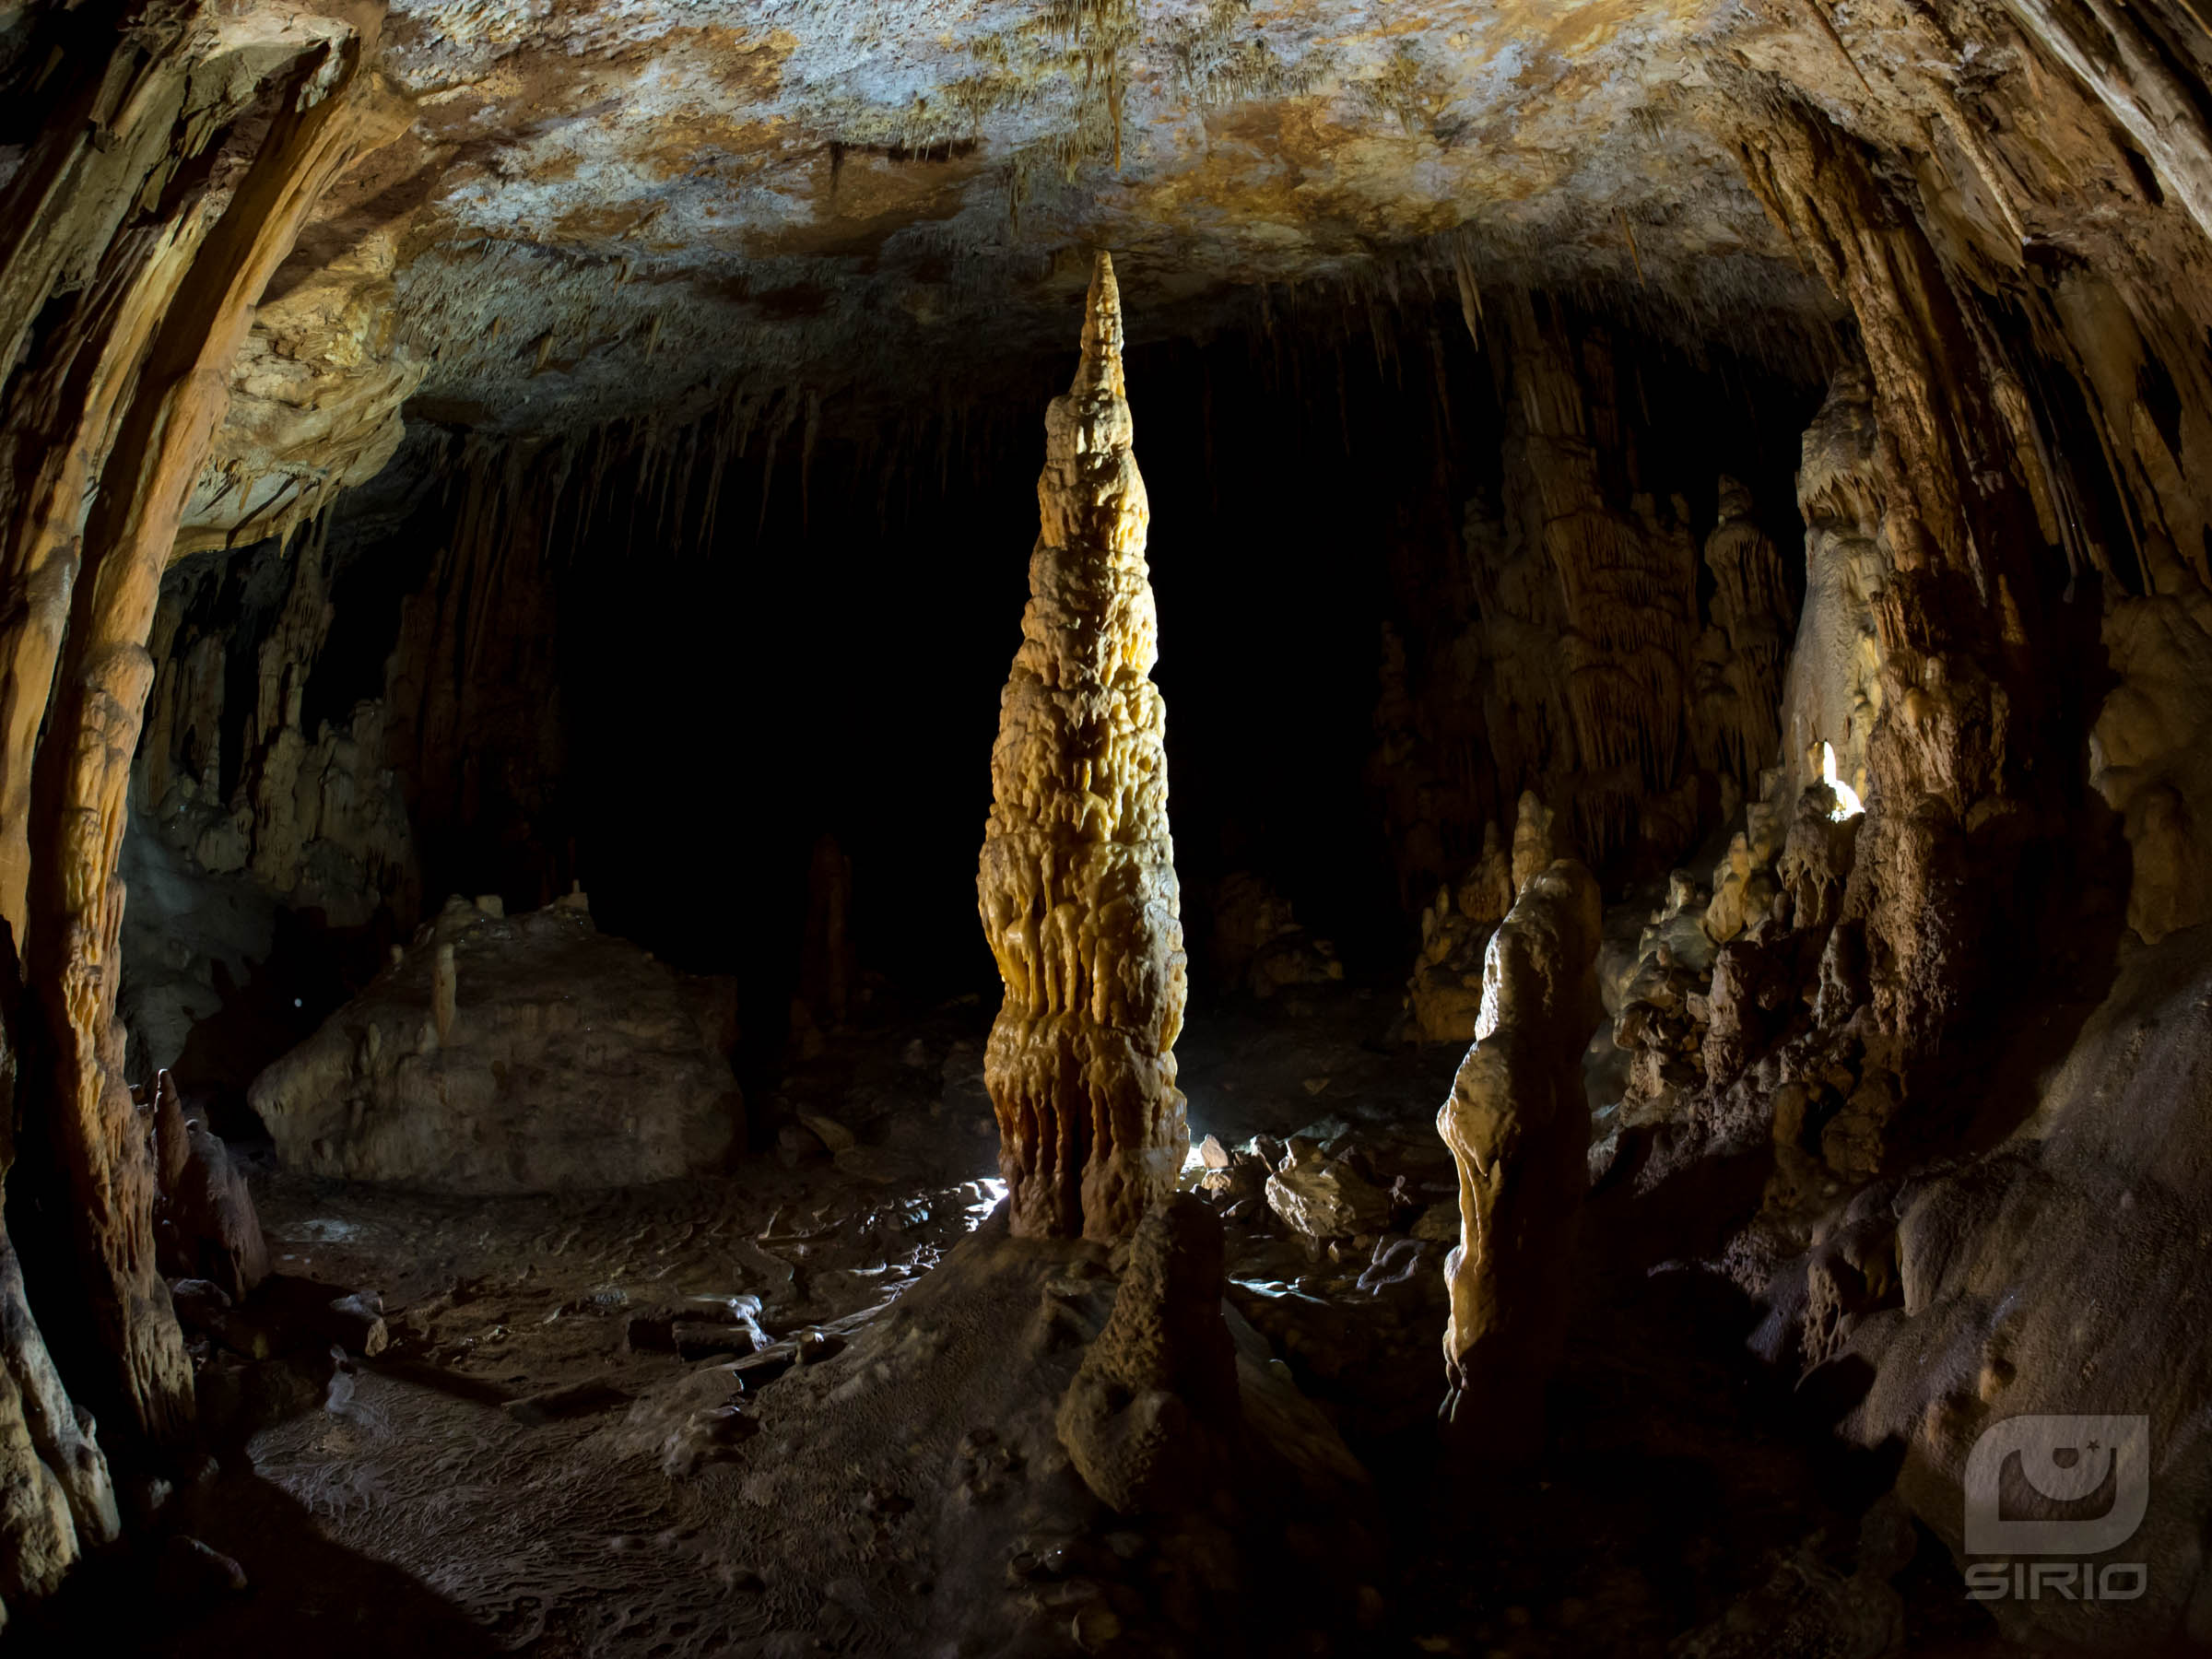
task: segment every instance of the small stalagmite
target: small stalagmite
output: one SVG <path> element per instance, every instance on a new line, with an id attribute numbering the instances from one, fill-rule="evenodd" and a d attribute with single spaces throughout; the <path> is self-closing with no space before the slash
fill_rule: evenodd
<path id="1" fill-rule="evenodd" d="M 1016 1234 L 1112 1240 L 1130 1234 L 1147 1208 L 1171 1194 L 1189 1140 L 1172 1050 L 1185 1003 L 1185 965 L 1167 804 L 1163 699 L 1148 677 L 1157 655 L 1157 618 L 1144 551 L 1148 512 L 1124 392 L 1118 291 L 1110 257 L 1100 253 L 1088 294 L 1078 369 L 1070 392 L 1049 406 L 1047 462 L 1039 482 L 1041 530 L 1030 560 L 1030 593 L 993 754 L 994 805 L 979 865 L 979 910 L 1006 988 L 984 1060 Z"/>
<path id="2" fill-rule="evenodd" d="M 1590 1124 L 1580 1061 L 1601 1009 L 1594 969 L 1602 925 L 1602 901 L 1594 880 L 1582 864 L 1561 858 L 1530 878 L 1488 947 L 1477 1034 L 1437 1122 L 1458 1166 L 1462 1231 L 1445 1267 L 1452 1311 L 1444 1344 L 1449 1389 L 1444 1413 L 1457 1447 L 1485 1461 L 1512 1462 L 1534 1454 L 1541 1441 L 1543 1385 L 1563 1346 L 1569 1272 L 1581 1205 L 1586 1189 Z"/>

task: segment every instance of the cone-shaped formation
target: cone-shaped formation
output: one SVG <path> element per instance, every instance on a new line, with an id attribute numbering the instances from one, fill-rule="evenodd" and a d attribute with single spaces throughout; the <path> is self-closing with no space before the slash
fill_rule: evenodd
<path id="1" fill-rule="evenodd" d="M 1148 512 L 1124 393 L 1118 292 L 1109 256 L 1100 253 L 1088 295 L 1079 367 L 1069 394 L 1052 402 L 1047 418 L 1048 459 L 1038 487 L 1042 527 L 1030 561 L 1030 593 L 993 756 L 994 803 L 978 875 L 981 914 L 1006 987 L 985 1060 L 1017 1234 L 1113 1239 L 1130 1234 L 1147 1207 L 1171 1193 L 1189 1141 L 1171 1051 L 1185 1003 L 1185 966 L 1167 805 L 1163 700 L 1148 677 L 1157 654 L 1157 618 L 1144 551 Z"/>

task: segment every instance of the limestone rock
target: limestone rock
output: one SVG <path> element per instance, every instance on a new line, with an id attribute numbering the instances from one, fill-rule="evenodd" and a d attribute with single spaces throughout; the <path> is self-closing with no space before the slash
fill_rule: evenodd
<path id="1" fill-rule="evenodd" d="M 46 1187 L 77 1261 L 75 1292 L 42 1298 L 47 1317 L 78 1326 L 70 1347 L 86 1357 L 71 1383 L 150 1453 L 189 1441 L 196 1408 L 192 1370 L 155 1264 L 153 1151 L 131 1098 L 118 1005 L 124 890 L 114 876 L 151 670 L 147 637 L 186 500 L 229 399 L 229 374 L 270 279 L 335 177 L 398 132 L 394 99 L 369 65 L 371 24 L 248 9 L 221 16 L 129 4 L 53 63 L 59 75 L 24 113 L 49 127 L 26 147 L 10 186 L 15 216 L 0 256 L 0 358 L 9 364 L 5 421 L 12 454 L 1 561 L 14 602 L 0 630 L 0 910 L 25 960 L 43 1032 L 34 1099 L 45 1123 L 15 1176 Z"/>
<path id="2" fill-rule="evenodd" d="M 271 1263 L 252 1197 L 223 1141 L 208 1129 L 203 1117 L 186 1112 L 169 1072 L 157 1073 L 153 1106 L 159 1186 L 154 1213 L 160 1271 L 169 1278 L 204 1278 L 217 1282 L 233 1299 L 242 1298 L 269 1275 Z"/>
<path id="3" fill-rule="evenodd" d="M 1772 868 L 1782 851 L 1787 826 L 1781 814 L 1765 801 L 1754 799 L 1747 807 L 1747 828 L 1733 836 L 1724 859 L 1713 872 L 1711 900 L 1703 919 L 1703 929 L 1713 944 L 1726 943 L 1767 912 L 1781 890 Z"/>
<path id="4" fill-rule="evenodd" d="M 398 450 L 404 431 L 400 409 L 429 368 L 393 338 L 398 236 L 386 226 L 334 249 L 311 241 L 294 272 L 257 309 L 253 327 L 232 369 L 230 404 L 179 532 L 180 554 L 280 537 L 327 511 L 339 492 L 374 478 Z"/>
<path id="5" fill-rule="evenodd" d="M 1490 935 L 1511 908 L 1514 892 L 1512 870 L 1494 823 L 1485 825 L 1482 853 L 1477 864 L 1457 884 L 1441 888 L 1421 919 L 1422 943 L 1406 992 L 1409 1036 L 1421 1041 L 1471 1041 L 1479 1008 L 1482 957 Z"/>
<path id="6" fill-rule="evenodd" d="M 320 909 L 336 927 L 359 927 L 382 907 L 411 926 L 418 904 L 413 839 L 398 782 L 386 766 L 384 703 L 364 699 L 341 720 L 307 723 L 306 689 L 331 629 L 333 566 L 325 535 L 318 528 L 295 549 L 275 543 L 232 560 L 206 556 L 181 566 L 165 581 L 151 646 L 158 668 L 133 781 L 143 832 L 152 832 L 210 875 L 246 873 L 269 896 L 294 909 Z M 274 601 L 276 610 L 255 646 L 249 700 L 238 694 L 227 648 L 233 609 L 252 615 Z"/>
<path id="7" fill-rule="evenodd" d="M 1888 560 L 1878 540 L 1884 497 L 1875 464 L 1877 437 L 1871 394 L 1864 371 L 1852 366 L 1832 377 L 1826 399 L 1803 441 L 1797 500 L 1806 523 L 1806 601 L 1784 673 L 1781 719 L 1783 759 L 1799 789 L 1821 778 L 1821 745 L 1832 747 L 1840 778 L 1863 797 L 1868 790 L 1866 746 L 1881 712 L 1883 649 L 1877 637 L 1873 599 L 1887 572 Z"/>
<path id="8" fill-rule="evenodd" d="M 1590 1119 L 1581 1075 L 1582 1053 L 1601 1012 L 1594 967 L 1603 919 L 1596 884 L 1580 864 L 1561 860 L 1532 879 L 1489 943 L 1477 1040 L 1463 1064 L 1437 1124 L 1459 1168 L 1461 1236 L 1445 1266 L 1452 1310 L 1443 1348 L 1451 1388 L 1446 1413 L 1471 1449 L 1508 1458 L 1527 1453 L 1541 1439 L 1541 1386 L 1563 1343 L 1568 1277 L 1587 1173 Z"/>
<path id="9" fill-rule="evenodd" d="M 316 1173 L 469 1192 L 524 1192 L 633 1184 L 717 1169 L 743 1126 L 743 1104 L 726 1058 L 709 1039 L 722 1024 L 714 982 L 688 981 L 625 942 L 598 934 L 587 914 L 559 906 L 495 922 L 458 900 L 421 932 L 405 956 L 302 1045 L 257 1077 L 249 1095 L 287 1165 Z M 440 960 L 452 963 L 453 1006 L 443 1033 L 436 1012 Z"/>
<path id="10" fill-rule="evenodd" d="M 1235 1349 L 1221 1313 L 1223 1248 L 1219 1224 L 1202 1202 L 1181 1194 L 1152 1208 L 1137 1227 L 1112 1312 L 1062 1398 L 1056 1419 L 1058 1436 L 1079 1474 L 1100 1500 L 1123 1513 L 1159 1511 L 1201 1502 L 1219 1477 L 1240 1414 Z"/>
<path id="11" fill-rule="evenodd" d="M 1006 990 L 984 1062 L 1017 1234 L 1120 1238 L 1171 1190 L 1187 1151 L 1188 1133 L 1172 1051 L 1185 1001 L 1185 967 L 1167 811 L 1163 700 L 1148 676 L 1157 655 L 1157 618 L 1143 551 L 1147 512 L 1123 385 L 1120 302 L 1111 259 L 1100 253 L 1087 302 L 1080 363 L 1070 393 L 1053 401 L 1047 417 L 1048 463 L 1038 486 L 1042 526 L 1030 563 L 1030 596 L 992 759 L 994 801 L 977 879 L 982 917 Z"/>
<path id="12" fill-rule="evenodd" d="M 2004 1146 L 1897 1187 L 1874 1189 L 1827 1232 L 1816 1265 L 1841 1251 L 1858 1265 L 1843 1282 L 1872 1288 L 1894 1273 L 1894 1286 L 1845 1330 L 1841 1348 L 1866 1391 L 1846 1430 L 1864 1445 L 1889 1440 L 1905 1450 L 1897 1488 L 1922 1520 L 1964 1560 L 1976 1543 L 1961 1534 L 1962 1487 L 1975 1445 L 1991 1428 L 2039 1413 L 2140 1419 L 2146 1505 L 2124 1548 L 2083 1549 L 2094 1559 L 2147 1563 L 2140 1597 L 2098 1605 L 2048 1596 L 1989 1604 L 2009 1638 L 2039 1646 L 2092 1645 L 2107 1651 L 2153 1651 L 2177 1630 L 2202 1584 L 2201 1535 L 2207 1510 L 2206 1450 L 2195 1427 L 2203 1408 L 2203 1326 L 2176 1313 L 2212 1295 L 2202 1252 L 2189 1244 L 2212 1226 L 2212 1136 L 2197 1103 L 2212 1046 L 2212 944 L 2200 929 L 2183 931 L 2133 957 L 2044 1088 L 2035 1112 Z M 2028 1520 L 2084 1512 L 2008 1480 L 2005 1513 Z M 2101 1446 L 2061 1445 L 2085 1459 L 2109 1460 L 2129 1425 L 2114 1423 Z M 1851 1224 L 1871 1209 L 1891 1230 L 1869 1235 Z"/>
<path id="13" fill-rule="evenodd" d="M 2212 593 L 2184 573 L 2169 593 L 2119 600 L 2109 607 L 2102 634 L 2119 681 L 2105 699 L 2091 736 L 2090 782 L 2122 818 L 2131 854 L 2128 924 L 2152 944 L 2177 929 L 2212 918 Z"/>
<path id="14" fill-rule="evenodd" d="M 92 1419 L 71 1402 L 26 1299 L 21 1267 L 4 1227 L 0 1225 L 0 1610 L 52 1593 L 83 1552 L 114 1541 L 121 1529 L 119 1509 L 106 1457 L 97 1440 Z M 0 1134 L 0 1152 L 6 1152 L 10 1136 Z"/>
<path id="15" fill-rule="evenodd" d="M 1297 1232 L 1319 1241 L 1378 1233 L 1388 1228 L 1392 1208 L 1389 1194 L 1365 1179 L 1342 1159 L 1327 1158 L 1317 1145 L 1301 1137 L 1294 1137 L 1278 1171 L 1268 1176 L 1265 1188 L 1267 1205 L 1284 1223 Z"/>

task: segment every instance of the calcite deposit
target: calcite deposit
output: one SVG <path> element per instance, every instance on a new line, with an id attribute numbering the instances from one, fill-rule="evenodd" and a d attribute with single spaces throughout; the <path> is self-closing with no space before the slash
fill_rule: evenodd
<path id="1" fill-rule="evenodd" d="M 1121 307 L 1111 256 L 1100 253 L 1085 308 L 1080 363 L 1070 393 L 1054 400 L 1047 416 L 1048 463 L 1037 487 L 1043 524 L 1030 563 L 1030 596 L 992 758 L 994 801 L 977 880 L 982 921 L 1006 989 L 985 1063 L 1017 1234 L 1111 1239 L 1124 1235 L 1171 1189 L 1190 1141 L 1171 1051 L 1183 1014 L 1185 965 L 1167 803 L 1163 700 L 1148 677 L 1158 653 L 1158 621 L 1143 550 L 1149 510 L 1131 450 L 1132 424 L 1123 388 Z"/>
<path id="2" fill-rule="evenodd" d="M 1444 1414 L 1465 1447 L 1486 1460 L 1522 1461 L 1542 1427 L 1542 1388 L 1565 1340 L 1568 1292 L 1592 1133 L 1579 1063 L 1599 1006 L 1595 970 L 1602 911 L 1595 883 L 1581 864 L 1561 859 L 1532 877 L 1488 945 L 1477 1033 L 1437 1122 L 1459 1172 L 1460 1238 L 1444 1269 L 1452 1307 L 1443 1344 L 1449 1388 Z"/>
<path id="3" fill-rule="evenodd" d="M 1070 1383 L 1055 1417 L 1057 1434 L 1077 1470 L 1093 1492 L 1116 1511 L 1132 1513 L 1198 1505 L 1221 1483 L 1241 1424 L 1234 1346 L 1221 1313 L 1222 1255 L 1219 1223 L 1197 1199 L 1182 1194 L 1151 1208 L 1138 1226 L 1112 1312 Z"/>
<path id="4" fill-rule="evenodd" d="M 726 1056 L 735 1037 L 724 985 L 685 979 L 629 944 L 598 933 L 582 904 L 564 904 L 511 918 L 457 899 L 427 925 L 399 959 L 306 1042 L 256 1077 L 249 1096 L 287 1166 L 324 1175 L 469 1193 L 538 1192 L 634 1184 L 715 1170 L 744 1133 L 744 1104 Z"/>

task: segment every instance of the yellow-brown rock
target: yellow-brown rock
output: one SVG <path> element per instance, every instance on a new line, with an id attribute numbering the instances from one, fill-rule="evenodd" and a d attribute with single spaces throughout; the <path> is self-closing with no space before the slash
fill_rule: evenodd
<path id="1" fill-rule="evenodd" d="M 994 806 L 979 865 L 979 908 L 1006 989 L 986 1053 L 985 1071 L 1001 1133 L 1001 1165 L 1018 1235 L 1120 1238 L 1171 1191 L 1188 1147 L 1188 1133 L 1172 1052 L 1185 1001 L 1185 962 L 1167 811 L 1163 700 L 1148 677 L 1157 655 L 1157 620 L 1144 549 L 1148 513 L 1124 393 L 1118 292 L 1110 256 L 1099 254 L 1087 303 L 1080 363 L 1071 390 L 1047 412 L 1048 462 L 1039 483 L 1041 531 L 1030 561 L 1030 594 L 993 755 Z"/>
<path id="2" fill-rule="evenodd" d="M 2212 855 L 2205 828 L 2212 808 L 2212 595 L 2187 572 L 2179 572 L 2171 593 L 2118 601 L 2109 610 L 2102 633 L 2119 682 L 2107 696 L 2091 735 L 2090 782 L 2121 818 L 2131 854 L 2127 922 L 2147 943 L 2212 918 Z"/>
<path id="3" fill-rule="evenodd" d="M 1483 851 L 1474 868 L 1457 884 L 1443 886 L 1421 918 L 1422 945 L 1406 988 L 1407 1037 L 1419 1041 L 1472 1041 L 1480 1006 L 1484 954 L 1490 935 L 1512 907 L 1514 896 L 1512 864 L 1494 823 L 1486 825 Z M 1535 797 L 1524 796 L 1524 811 Z"/>
<path id="4" fill-rule="evenodd" d="M 399 407 L 420 383 L 428 367 L 394 340 L 394 237 L 371 233 L 332 256 L 317 246 L 301 249 L 297 275 L 281 272 L 232 366 L 229 406 L 179 531 L 177 554 L 286 535 L 326 511 L 342 491 L 370 480 L 392 459 L 405 433 Z"/>
<path id="5" fill-rule="evenodd" d="M 1437 1124 L 1459 1168 L 1461 1236 L 1445 1266 L 1452 1309 L 1443 1349 L 1451 1390 L 1446 1416 L 1470 1452 L 1508 1461 L 1530 1453 L 1540 1439 L 1542 1385 L 1564 1342 L 1570 1264 L 1587 1177 L 1590 1121 L 1580 1059 L 1601 1012 L 1595 966 L 1603 912 L 1596 882 L 1580 864 L 1562 859 L 1532 878 L 1489 941 L 1477 1042 L 1463 1063 Z"/>

